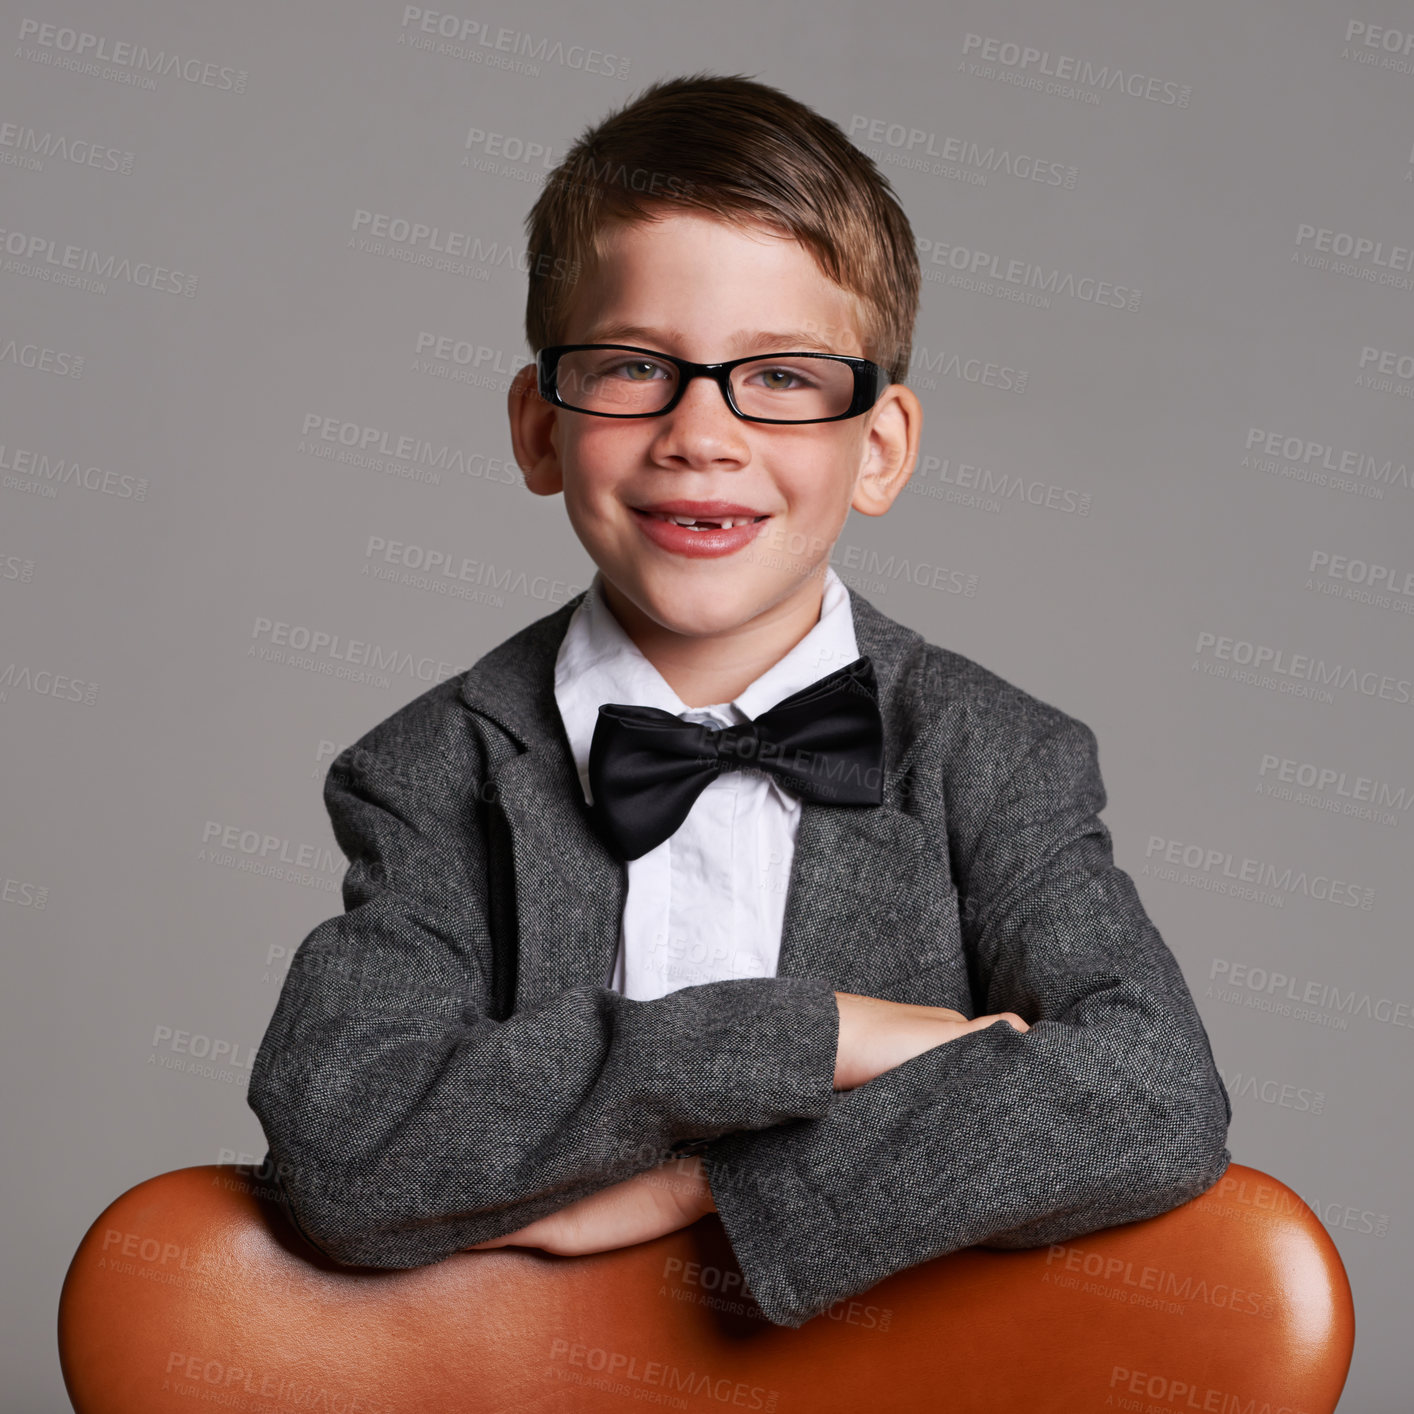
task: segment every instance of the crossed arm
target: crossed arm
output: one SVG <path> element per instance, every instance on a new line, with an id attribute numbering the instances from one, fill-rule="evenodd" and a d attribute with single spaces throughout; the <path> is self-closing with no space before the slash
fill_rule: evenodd
<path id="1" fill-rule="evenodd" d="M 1115 866 L 1108 831 L 1098 816 L 1105 803 L 1093 732 L 1073 719 L 1061 718 L 1023 753 L 981 823 L 965 817 L 958 838 L 960 902 L 973 991 L 986 1014 L 959 1026 L 930 1007 L 892 1010 L 887 1002 L 835 993 L 841 1028 L 834 1096 L 823 1116 L 724 1135 L 703 1151 L 702 1161 L 607 1194 L 601 1207 L 571 1211 L 560 1228 L 509 1235 L 510 1241 L 563 1243 L 565 1252 L 605 1250 L 581 1244 L 625 1245 L 657 1235 L 652 1224 L 618 1225 L 646 1187 L 671 1177 L 677 1207 L 658 1205 L 658 1234 L 692 1223 L 712 1201 L 756 1300 L 773 1323 L 798 1326 L 842 1295 L 867 1289 L 894 1271 L 970 1245 L 1025 1249 L 1165 1212 L 1208 1189 L 1231 1161 L 1225 1142 L 1230 1109 L 1202 1023 L 1176 961 L 1149 920 L 1127 875 Z M 914 1039 L 872 1065 L 851 1048 L 852 1014 L 858 1005 L 872 1009 L 874 1041 Z"/>
<path id="2" fill-rule="evenodd" d="M 264 1127 L 288 1215 L 315 1246 L 343 1264 L 406 1269 L 475 1247 L 534 1244 L 565 1255 L 631 1245 L 687 1225 L 715 1206 L 753 1295 L 773 1323 L 795 1326 L 893 1272 L 968 1245 L 1027 1248 L 1162 1213 L 1208 1189 L 1225 1171 L 1230 1108 L 1198 1013 L 1177 965 L 1112 856 L 1094 735 L 1076 720 L 1057 716 L 1024 753 L 966 739 L 953 772 L 911 798 L 924 833 L 949 845 L 975 1018 L 836 992 L 824 977 L 746 978 L 701 985 L 638 1003 L 600 986 L 576 986 L 498 1019 L 492 994 L 498 967 L 490 923 L 488 834 L 467 796 L 487 771 L 474 742 L 414 715 L 382 750 L 434 732 L 446 766 L 424 780 L 384 767 L 380 751 L 344 754 L 331 767 L 325 793 L 337 839 L 349 858 L 342 915 L 322 922 L 302 944 L 253 1067 L 249 1099 Z M 671 1160 L 621 1181 L 645 1151 Z"/>
<path id="3" fill-rule="evenodd" d="M 508 1246 L 534 1247 L 559 1255 L 582 1255 L 635 1245 L 690 1225 L 717 1208 L 705 1169 L 698 1155 L 681 1155 L 614 1185 L 601 1189 L 513 1232 L 474 1245 L 466 1250 L 482 1250 Z M 834 1089 L 852 1089 L 937 1045 L 1002 1020 L 1021 1033 L 1030 1028 L 1014 1011 L 970 1019 L 953 1009 L 892 1002 L 855 994 L 835 992 L 839 1013 L 839 1032 Z"/>

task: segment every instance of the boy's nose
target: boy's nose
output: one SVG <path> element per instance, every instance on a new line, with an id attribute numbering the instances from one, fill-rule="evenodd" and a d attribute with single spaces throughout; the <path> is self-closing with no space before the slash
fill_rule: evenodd
<path id="1" fill-rule="evenodd" d="M 731 455 L 745 456 L 744 422 L 732 412 L 720 387 L 709 376 L 699 376 L 690 380 L 677 406 L 661 418 L 662 433 L 671 443 L 684 437 L 690 442 L 707 440 L 715 457 L 723 455 L 722 447 L 728 448 Z"/>

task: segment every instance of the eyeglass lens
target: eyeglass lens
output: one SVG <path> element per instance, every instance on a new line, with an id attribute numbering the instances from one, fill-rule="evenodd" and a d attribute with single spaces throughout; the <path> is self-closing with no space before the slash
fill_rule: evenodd
<path id="1" fill-rule="evenodd" d="M 746 415 L 771 419 L 808 421 L 845 414 L 854 399 L 854 372 L 849 364 L 826 359 L 768 356 L 738 365 L 731 373 L 730 382 L 737 407 Z M 665 407 L 677 391 L 680 374 L 674 365 L 641 353 L 610 349 L 585 349 L 562 354 L 557 367 L 557 392 L 567 405 L 581 410 L 622 415 L 651 414 Z"/>

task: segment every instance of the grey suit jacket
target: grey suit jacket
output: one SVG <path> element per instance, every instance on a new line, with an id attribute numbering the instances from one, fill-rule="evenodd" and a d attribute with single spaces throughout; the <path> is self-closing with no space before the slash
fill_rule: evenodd
<path id="1" fill-rule="evenodd" d="M 387 718 L 331 763 L 324 794 L 338 843 L 348 857 L 341 914 L 316 926 L 298 950 L 252 1070 L 249 1092 L 289 1216 L 314 1244 L 339 1263 L 395 1269 L 430 1264 L 689 1150 L 704 1155 L 720 1218 L 753 1295 L 770 1321 L 793 1327 L 901 1269 L 964 1246 L 1031 1247 L 1162 1213 L 1206 1191 L 1227 1169 L 1228 1098 L 1183 974 L 1112 855 L 1095 735 L 1083 723 L 893 620 L 851 590 L 857 645 L 874 663 L 885 730 L 885 804 L 874 808 L 803 802 L 776 978 L 727 979 L 636 1002 L 608 989 L 626 891 L 626 871 L 593 829 L 553 697 L 553 664 L 577 596 Z M 849 1092 L 833 1092 L 838 990 L 983 1014 L 1012 1009 L 1032 1026 L 1024 1035 L 1002 1021 L 932 1049 Z"/>

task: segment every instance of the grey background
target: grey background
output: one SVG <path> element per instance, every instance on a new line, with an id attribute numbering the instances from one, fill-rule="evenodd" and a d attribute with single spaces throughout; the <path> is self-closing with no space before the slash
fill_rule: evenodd
<path id="1" fill-rule="evenodd" d="M 620 4 L 597 12 L 552 3 L 441 11 L 485 26 L 461 57 L 415 47 L 400 4 L 7 3 L 0 27 L 0 689 L 0 924 L 4 940 L 5 1410 L 66 1409 L 52 1335 L 60 1283 L 80 1236 L 109 1200 L 156 1172 L 265 1152 L 244 1085 L 289 953 L 338 903 L 341 865 L 319 794 L 333 752 L 587 583 L 592 569 L 561 508 L 516 484 L 503 405 L 508 376 L 523 360 L 523 214 L 571 140 L 654 78 L 698 69 L 750 73 L 812 104 L 881 161 L 926 247 L 912 381 L 925 406 L 924 463 L 888 518 L 850 518 L 832 561 L 880 609 L 1087 721 L 1098 734 L 1116 852 L 1189 978 L 1233 1098 L 1232 1153 L 1295 1188 L 1326 1220 L 1356 1289 L 1359 1339 L 1342 1409 L 1375 1414 L 1407 1409 L 1411 856 L 1414 513 L 1414 277 L 1380 280 L 1414 248 L 1413 14 L 1400 3 L 996 4 Z M 1045 308 L 950 283 L 949 248 L 1138 291 L 1137 309 L 1056 293 Z M 481 260 L 461 275 L 358 248 L 360 209 L 436 226 L 479 241 Z M 321 419 L 428 444 L 418 479 L 314 454 L 306 423 Z M 279 662 L 266 621 L 373 643 L 401 662 L 369 682 L 337 676 L 338 658 Z M 1077 97 L 1025 86 L 1034 71 L 969 35 L 1088 62 L 1094 81 Z M 77 57 L 66 29 L 179 56 L 186 70 L 137 83 L 131 62 Z M 1350 272 L 1305 264 L 1302 225 L 1383 243 Z M 372 537 L 470 561 L 469 578 L 422 578 L 369 552 Z M 1268 684 L 1240 681 L 1205 633 L 1282 653 Z M 1350 577 L 1310 571 L 1321 554 L 1396 570 L 1382 601 Z M 966 464 L 1032 496 L 949 501 Z M 1265 899 L 1217 891 L 1247 858 L 1274 871 Z M 110 270 L 89 288 L 52 279 L 68 246 Z M 1294 694 L 1293 654 L 1339 669 L 1320 697 Z M 148 287 L 120 261 L 178 272 L 181 294 Z M 1106 86 L 1105 67 L 1157 81 L 1152 98 Z M 1348 815 L 1357 777 L 1383 784 L 1383 804 Z M 1271 760 L 1336 774 L 1305 794 Z M 1268 434 L 1319 449 L 1253 463 Z M 1044 163 L 1041 182 L 995 168 L 1003 153 Z M 1170 846 L 1203 859 L 1157 873 Z M 1335 903 L 1302 884 L 1339 880 Z M 1352 453 L 1356 476 L 1321 470 Z"/>

